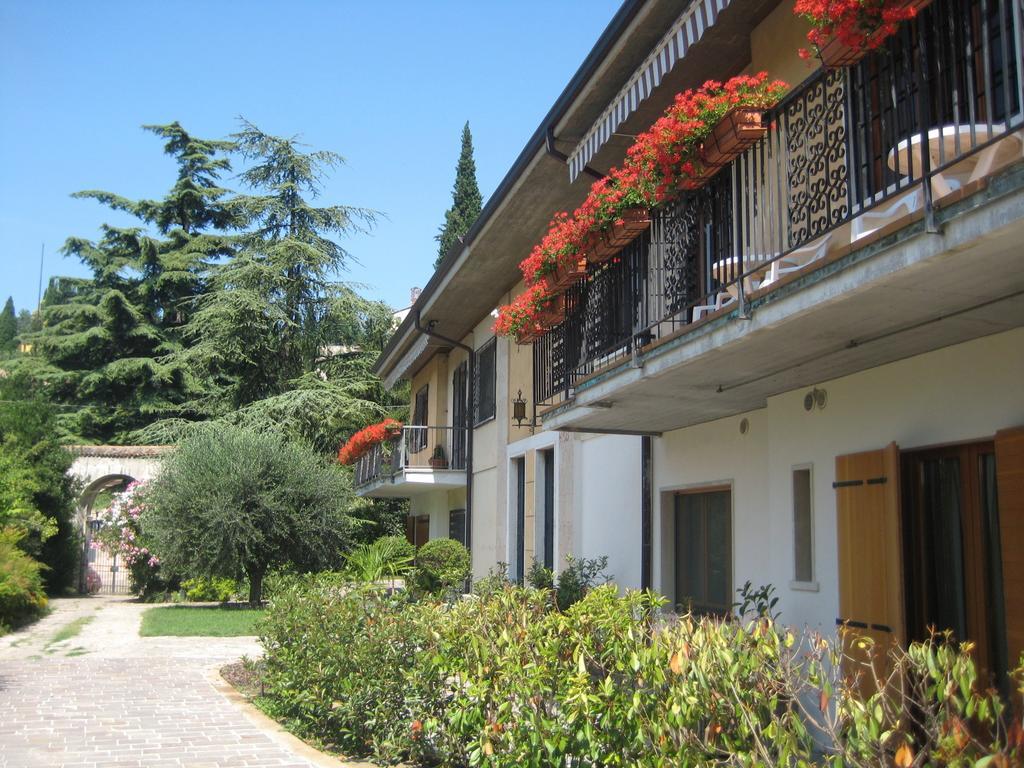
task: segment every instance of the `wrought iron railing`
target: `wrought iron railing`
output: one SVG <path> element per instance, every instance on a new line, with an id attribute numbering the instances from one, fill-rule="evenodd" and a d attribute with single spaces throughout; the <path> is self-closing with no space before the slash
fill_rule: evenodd
<path id="1" fill-rule="evenodd" d="M 592 269 L 586 280 L 569 290 L 566 320 L 534 344 L 535 403 L 552 404 L 569 395 L 581 377 L 635 354 L 651 343 L 726 307 L 743 310 L 747 295 L 813 263 L 839 247 L 861 239 L 908 214 L 923 216 L 927 229 L 935 230 L 934 203 L 1021 154 L 1024 95 L 1022 79 L 1022 6 L 1020 0 L 936 0 L 878 50 L 851 68 L 818 71 L 767 114 L 769 134 L 715 176 L 708 185 L 655 212 L 651 229 L 613 260 Z"/>
<path id="2" fill-rule="evenodd" d="M 375 446 L 355 462 L 355 487 L 361 487 L 380 480 L 389 480 L 406 469 L 466 470 L 466 428 L 423 426 L 405 426 L 398 435 Z"/>

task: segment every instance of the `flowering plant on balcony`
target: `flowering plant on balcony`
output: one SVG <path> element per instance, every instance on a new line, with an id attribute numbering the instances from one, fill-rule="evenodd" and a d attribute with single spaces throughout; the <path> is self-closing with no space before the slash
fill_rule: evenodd
<path id="1" fill-rule="evenodd" d="M 755 113 L 757 137 L 763 134 L 759 113 L 777 103 L 789 86 L 780 80 L 769 81 L 765 71 L 753 76 L 737 76 L 725 82 L 707 81 L 701 88 L 678 93 L 672 106 L 629 149 L 624 163 L 593 184 L 587 197 L 573 213 L 556 213 L 541 241 L 519 267 L 530 289 L 509 305 L 500 308 L 494 332 L 521 340 L 536 337 L 548 329 L 536 321 L 540 306 L 586 274 L 579 269 L 582 257 L 595 264 L 609 258 L 649 225 L 649 210 L 677 196 L 680 190 L 700 185 L 728 160 L 728 150 L 738 152 L 752 139 L 743 136 L 726 146 L 718 133 L 723 120 L 740 109 Z M 719 151 L 711 163 L 704 143 L 714 143 Z"/>
<path id="2" fill-rule="evenodd" d="M 900 23 L 913 18 L 924 3 L 912 0 L 796 0 L 793 12 L 810 22 L 813 28 L 806 34 L 812 50 L 800 49 L 798 54 L 808 60 L 813 55 L 821 57 L 823 49 L 835 40 L 855 51 L 866 52 L 877 48 L 889 37 L 895 33 Z"/>
<path id="3" fill-rule="evenodd" d="M 585 223 L 565 212 L 557 212 L 549 224 L 549 229 L 540 242 L 534 247 L 529 256 L 520 263 L 520 269 L 528 285 L 533 285 L 539 282 L 544 276 L 552 274 L 561 269 L 571 268 L 583 255 L 581 251 L 586 230 Z"/>
<path id="4" fill-rule="evenodd" d="M 351 464 L 364 455 L 376 445 L 385 441 L 399 434 L 403 427 L 402 423 L 390 418 L 379 423 L 368 426 L 356 432 L 349 439 L 341 448 L 338 453 L 338 461 L 344 465 Z"/>
<path id="5" fill-rule="evenodd" d="M 548 304 L 555 299 L 542 284 L 530 286 L 510 303 L 499 308 L 498 317 L 494 324 L 494 331 L 499 335 L 514 337 L 518 343 L 539 335 L 548 330 L 540 321 L 539 317 Z"/>
<path id="6" fill-rule="evenodd" d="M 634 174 L 653 185 L 653 197 L 657 204 L 673 199 L 688 182 L 699 178 L 707 171 L 708 159 L 704 144 L 728 114 L 737 110 L 763 111 L 775 105 L 787 91 L 788 85 L 780 80 L 769 81 L 766 71 L 752 76 L 737 76 L 723 83 L 710 80 L 697 89 L 685 91 L 676 95 L 674 102 L 649 130 L 639 136 L 627 154 L 626 167 L 635 169 Z"/>

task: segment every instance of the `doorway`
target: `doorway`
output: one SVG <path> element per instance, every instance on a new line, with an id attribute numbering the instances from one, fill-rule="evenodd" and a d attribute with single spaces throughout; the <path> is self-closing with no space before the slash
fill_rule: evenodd
<path id="1" fill-rule="evenodd" d="M 901 470 L 904 576 L 907 640 L 926 640 L 932 628 L 951 631 L 957 640 L 973 640 L 976 645 L 976 658 L 982 680 L 991 674 L 999 687 L 1005 687 L 1008 662 L 995 451 L 993 442 L 987 441 L 902 453 Z"/>

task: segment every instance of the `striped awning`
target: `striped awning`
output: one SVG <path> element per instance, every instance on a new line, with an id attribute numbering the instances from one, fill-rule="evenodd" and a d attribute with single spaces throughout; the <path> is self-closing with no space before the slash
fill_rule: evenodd
<path id="1" fill-rule="evenodd" d="M 656 46 L 651 54 L 635 72 L 569 156 L 568 162 L 570 181 L 574 181 L 596 154 L 612 136 L 618 128 L 652 92 L 661 82 L 663 78 L 716 21 L 719 15 L 729 4 L 730 0 L 697 0 L 686 9 Z"/>

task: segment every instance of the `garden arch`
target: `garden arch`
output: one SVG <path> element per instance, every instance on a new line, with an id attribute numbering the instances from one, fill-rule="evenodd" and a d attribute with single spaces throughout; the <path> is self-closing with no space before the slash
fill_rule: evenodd
<path id="1" fill-rule="evenodd" d="M 159 472 L 161 458 L 172 450 L 173 446 L 69 446 L 74 459 L 68 473 L 81 483 L 82 489 L 77 506 L 77 520 L 83 543 L 82 560 L 78 589 L 83 592 L 87 589 L 86 575 L 90 567 L 100 578 L 100 594 L 127 594 L 131 592 L 127 570 L 122 571 L 116 557 L 91 547 L 95 503 L 106 492 L 120 491 L 133 481 L 143 482 L 154 478 Z"/>

